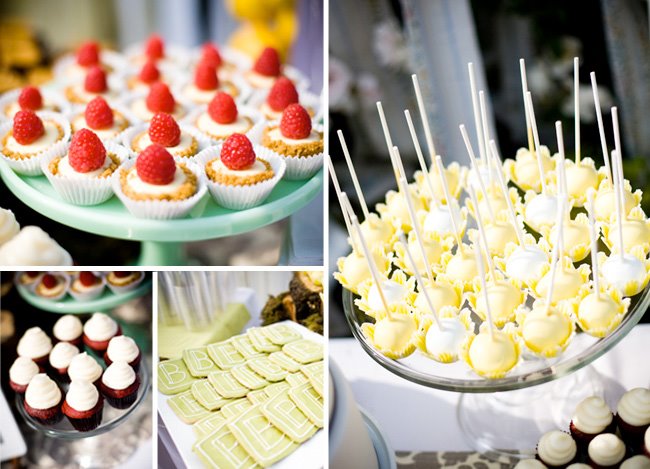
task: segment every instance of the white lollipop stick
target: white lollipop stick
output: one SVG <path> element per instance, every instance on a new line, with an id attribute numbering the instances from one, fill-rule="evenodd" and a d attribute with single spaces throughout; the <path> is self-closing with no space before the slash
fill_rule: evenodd
<path id="1" fill-rule="evenodd" d="M 435 163 L 438 170 L 438 173 L 441 179 L 441 183 L 443 188 L 443 192 L 447 201 L 447 207 L 452 225 L 452 226 L 458 247 L 459 250 L 462 249 L 462 241 L 460 237 L 460 232 L 458 228 L 454 214 L 453 206 L 451 203 L 452 200 L 445 176 L 444 175 L 444 169 L 440 155 L 436 155 L 435 159 Z"/>
<path id="2" fill-rule="evenodd" d="M 526 93 L 528 92 L 526 72 L 525 61 L 523 58 L 520 58 L 520 70 L 522 89 L 523 98 L 525 110 L 525 115 L 527 134 L 528 147 L 531 154 L 534 152 L 534 146 L 533 142 L 532 131 L 528 109 L 526 102 Z"/>
<path id="3" fill-rule="evenodd" d="M 428 119 L 417 75 L 413 74 L 412 77 L 413 85 L 415 90 L 417 103 L 419 110 L 425 133 L 425 138 L 431 162 L 431 165 L 433 165 L 433 160 L 436 153 L 432 137 Z"/>
<path id="4" fill-rule="evenodd" d="M 575 160 L 576 164 L 580 163 L 581 156 L 580 149 L 580 125 L 579 90 L 579 58 L 574 56 L 574 117 L 575 139 Z"/>
<path id="5" fill-rule="evenodd" d="M 482 193 L 485 199 L 489 214 L 491 220 L 495 221 L 494 213 L 492 209 L 488 194 L 479 170 L 478 162 L 476 160 L 471 143 L 468 136 L 464 125 L 462 123 L 459 127 L 469 156 L 473 167 Z M 474 210 L 478 212 L 479 208 L 477 204 Z"/>
<path id="6" fill-rule="evenodd" d="M 593 192 L 593 190 L 589 190 L 587 195 L 589 208 L 588 213 L 590 228 L 591 252 L 592 273 L 595 292 L 598 299 L 600 299 L 599 269 L 597 260 L 598 246 L 598 238 L 595 227 L 595 221 L 594 217 L 595 207 Z"/>
<path id="7" fill-rule="evenodd" d="M 474 243 L 474 248 L 479 276 L 481 283 L 482 289 L 485 297 L 486 311 L 488 325 L 488 329 L 491 339 L 495 338 L 494 337 L 494 327 L 492 317 L 491 309 L 489 301 L 489 297 L 487 289 L 487 285 L 485 271 L 481 252 L 480 243 Z"/>
<path id="8" fill-rule="evenodd" d="M 613 184 L 612 177 L 612 172 L 609 160 L 609 152 L 607 148 L 606 136 L 605 133 L 599 96 L 595 72 L 590 73 L 592 87 L 594 98 L 597 119 L 602 153 L 604 162 L 606 168 L 607 176 Z"/>
<path id="9" fill-rule="evenodd" d="M 494 267 L 492 260 L 490 256 L 488 243 L 484 225 L 479 211 L 477 211 L 477 226 L 479 234 L 479 237 L 482 242 L 483 243 L 479 242 L 479 247 L 482 244 L 485 250 L 485 253 L 490 274 L 494 282 L 496 282 L 496 279 Z M 475 192 L 473 188 L 469 187 L 468 190 L 471 198 L 475 205 L 477 204 L 477 200 Z"/>
<path id="10" fill-rule="evenodd" d="M 616 182 L 616 186 L 614 186 L 616 207 L 617 223 L 617 232 L 618 232 L 620 256 L 623 260 L 625 252 L 623 234 L 623 226 L 622 222 L 624 209 L 623 208 L 623 202 L 620 190 L 616 187 L 621 184 L 621 178 L 619 174 L 619 166 L 615 163 L 617 156 L 617 151 L 613 149 L 611 155 L 612 161 L 613 177 Z"/>
<path id="11" fill-rule="evenodd" d="M 487 117 L 487 107 L 485 99 L 485 95 L 482 89 L 479 93 L 479 104 L 480 110 L 483 129 L 484 144 L 485 152 L 485 160 L 482 161 L 487 168 L 488 172 L 488 187 L 492 187 L 493 182 L 493 178 L 491 168 L 489 153 L 489 147 L 490 135 Z"/>
<path id="12" fill-rule="evenodd" d="M 563 214 L 564 210 L 564 199 L 561 199 L 557 215 L 557 220 L 558 232 L 556 238 L 556 242 L 552 252 L 550 279 L 549 289 L 548 289 L 545 308 L 545 314 L 548 315 L 550 308 L 553 295 L 557 266 L 557 264 L 561 261 L 562 257 L 559 253 L 562 248 L 562 240 L 563 222 L 564 218 Z"/>
<path id="13" fill-rule="evenodd" d="M 558 145 L 559 163 L 559 167 L 557 171 L 557 175 L 559 191 L 563 194 L 568 195 L 568 192 L 566 180 L 565 159 L 565 154 L 561 121 L 556 121 L 555 125 L 556 129 L 556 133 Z"/>
<path id="14" fill-rule="evenodd" d="M 429 190 L 433 204 L 433 205 L 437 207 L 441 204 L 438 200 L 435 194 L 432 182 L 429 176 L 429 172 L 423 156 L 419 142 L 409 111 L 405 109 L 404 113 L 412 140 L 413 141 L 420 167 Z M 433 159 L 432 162 L 433 165 Z"/>
<path id="15" fill-rule="evenodd" d="M 345 139 L 341 130 L 338 130 L 337 132 L 344 155 L 349 171 L 356 193 L 364 215 L 364 220 L 367 220 L 369 216 L 369 211 L 358 180 L 355 169 L 352 163 L 350 155 Z"/>
<path id="16" fill-rule="evenodd" d="M 612 107 L 611 109 L 615 143 L 616 155 L 616 160 L 615 162 L 612 156 L 612 165 L 616 165 L 617 175 L 618 191 L 623 202 L 624 200 L 624 176 L 623 171 L 620 132 L 617 107 Z M 627 218 L 627 214 L 623 209 L 623 216 L 625 220 Z"/>
<path id="17" fill-rule="evenodd" d="M 501 170 L 500 169 L 502 164 L 495 141 L 491 139 L 490 146 L 492 156 L 495 160 L 495 163 L 498 169 L 496 171 L 499 184 L 503 192 L 512 221 L 519 244 L 523 248 L 525 245 L 523 235 L 517 219 L 515 209 L 509 196 L 508 189 Z"/>
<path id="18" fill-rule="evenodd" d="M 542 157 L 540 144 L 538 131 L 533 106 L 531 93 L 528 91 L 526 94 L 526 103 L 528 107 L 533 135 L 535 145 L 538 165 L 538 169 L 540 173 L 540 181 L 542 189 L 542 194 L 546 195 L 547 191 L 546 183 L 544 176 L 544 170 L 542 161 Z"/>
<path id="19" fill-rule="evenodd" d="M 393 145 L 386 119 L 383 109 L 382 103 L 379 100 L 376 104 L 380 119 L 383 133 L 385 138 L 386 143 L 389 155 L 392 153 L 392 149 Z M 400 176 L 398 169 L 393 166 L 394 171 L 396 180 L 398 180 Z"/>
<path id="20" fill-rule="evenodd" d="M 476 80 L 473 62 L 468 62 L 468 68 L 470 83 L 470 87 L 472 102 L 472 106 L 475 123 L 477 140 L 479 147 L 479 154 L 482 162 L 485 157 L 484 137 L 478 101 L 478 97 L 476 85 Z"/>
<path id="21" fill-rule="evenodd" d="M 336 174 L 329 155 L 327 155 L 326 159 L 329 171 L 330 177 L 333 183 L 342 212 L 347 231 L 349 235 L 352 242 L 352 246 L 355 251 L 359 252 L 356 245 L 353 235 L 353 231 L 349 217 L 348 212 L 345 208 L 344 202 L 342 199 L 344 194 L 342 192 L 340 188 Z"/>
<path id="22" fill-rule="evenodd" d="M 429 308 L 437 324 L 439 329 L 442 330 L 442 325 L 434 306 L 426 290 L 425 285 L 419 272 L 415 266 L 415 260 L 412 255 L 408 246 L 406 239 L 401 231 L 398 237 L 400 241 L 403 245 L 408 258 L 414 268 L 413 270 L 418 284 L 421 288 L 421 292 L 422 292 Z"/>

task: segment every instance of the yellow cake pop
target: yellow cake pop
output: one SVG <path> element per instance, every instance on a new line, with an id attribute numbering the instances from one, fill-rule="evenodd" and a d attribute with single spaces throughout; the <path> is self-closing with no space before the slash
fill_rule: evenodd
<path id="1" fill-rule="evenodd" d="M 400 228 L 406 231 L 409 231 L 411 224 L 407 205 L 402 192 L 390 191 L 386 194 L 386 202 L 377 204 L 377 210 L 380 214 L 382 219 L 389 221 L 396 228 Z M 415 209 L 417 211 L 425 208 L 424 204 L 415 186 L 411 184 L 409 187 L 409 193 Z"/>
<path id="2" fill-rule="evenodd" d="M 529 350 L 535 354 L 546 357 L 553 357 L 565 349 L 569 343 L 575 329 L 574 324 L 570 316 L 559 307 L 550 305 L 547 307 L 546 302 L 542 302 L 538 300 L 533 306 L 532 311 L 522 314 L 518 318 L 521 328 L 520 332 L 524 343 Z"/>
<path id="3" fill-rule="evenodd" d="M 578 262 L 584 259 L 589 255 L 590 249 L 588 218 L 584 213 L 579 213 L 574 220 L 569 219 L 565 220 L 563 228 L 564 245 L 566 246 L 565 253 L 574 262 Z M 552 245 L 557 236 L 557 224 L 550 229 L 542 230 L 547 233 L 548 242 Z"/>
<path id="4" fill-rule="evenodd" d="M 450 251 L 453 244 L 453 239 L 449 238 L 441 239 L 439 235 L 432 233 L 423 234 L 423 245 L 425 249 L 426 259 L 427 263 L 431 266 L 440 265 L 441 257 L 444 252 Z M 425 260 L 423 257 L 417 240 L 415 231 L 411 231 L 408 236 L 408 245 L 415 258 L 416 268 L 421 271 L 426 271 Z M 395 261 L 396 266 L 409 274 L 413 274 L 413 266 L 408 262 L 402 242 L 397 241 L 394 246 L 396 256 Z"/>
<path id="5" fill-rule="evenodd" d="M 509 159 L 504 162 L 504 169 L 509 178 L 519 187 L 524 191 L 532 190 L 535 192 L 541 192 L 541 187 L 539 167 L 535 152 L 525 148 L 519 148 L 515 156 L 514 161 Z M 555 169 L 555 162 L 551 155 L 547 146 L 542 145 L 540 148 L 542 159 L 542 165 L 545 175 Z"/>
<path id="6" fill-rule="evenodd" d="M 444 176 L 449 188 L 450 197 L 457 199 L 460 194 L 462 187 L 461 181 L 464 175 L 464 171 L 457 162 L 452 162 L 443 172 Z M 439 171 L 433 164 L 429 170 L 429 179 L 434 190 L 434 195 L 440 202 L 446 202 L 446 197 L 443 190 Z M 422 171 L 417 171 L 414 175 L 415 181 L 421 193 L 429 195 L 430 191 Z"/>
<path id="7" fill-rule="evenodd" d="M 348 256 L 339 258 L 337 261 L 338 272 L 333 273 L 336 280 L 345 288 L 357 294 L 359 285 L 369 280 L 371 276 L 365 256 L 354 250 Z M 386 256 L 383 248 L 373 249 L 373 257 L 381 273 L 384 274 L 388 272 L 390 265 L 390 260 Z"/>
<path id="8" fill-rule="evenodd" d="M 571 160 L 566 160 L 565 164 L 566 182 L 568 195 L 574 202 L 574 206 L 578 207 L 582 207 L 586 200 L 586 195 L 589 190 L 596 190 L 599 186 L 600 182 L 605 178 L 605 172 L 596 170 L 594 161 L 590 158 L 585 158 L 576 163 Z"/>
<path id="9" fill-rule="evenodd" d="M 417 316 L 408 311 L 405 305 L 401 304 L 389 305 L 390 315 L 381 313 L 383 317 L 374 323 L 363 323 L 361 326 L 361 331 L 371 344 L 380 352 L 384 355 L 390 358 L 395 359 L 403 358 L 413 353 L 417 347 L 419 325 Z M 376 310 L 375 314 L 378 315 L 380 312 Z"/>
<path id="10" fill-rule="evenodd" d="M 379 246 L 384 246 L 391 247 L 394 241 L 395 227 L 390 223 L 381 219 L 376 213 L 370 213 L 368 217 L 361 223 L 361 229 L 370 246 L 376 247 Z"/>
<path id="11" fill-rule="evenodd" d="M 492 335 L 486 330 L 488 325 L 484 322 L 478 335 L 469 337 L 463 348 L 463 357 L 467 364 L 479 375 L 491 379 L 498 379 L 503 377 L 516 366 L 519 360 L 520 352 L 519 344 L 516 339 L 513 332 L 507 330 L 495 330 Z"/>
<path id="12" fill-rule="evenodd" d="M 597 220 L 602 221 L 608 221 L 612 220 L 616 213 L 616 197 L 615 192 L 609 179 L 603 179 L 599 185 L 595 201 L 595 215 Z M 642 197 L 642 193 L 639 189 L 633 192 L 631 186 L 627 180 L 624 181 L 624 210 L 627 215 L 632 209 L 640 204 Z"/>
<path id="13" fill-rule="evenodd" d="M 439 270 L 437 278 L 452 283 L 458 283 L 463 285 L 463 291 L 469 291 L 473 289 L 478 275 L 478 270 L 472 247 L 462 244 L 453 255 L 449 253 L 444 253 L 441 259 L 441 265 L 445 266 L 444 270 Z"/>
<path id="14" fill-rule="evenodd" d="M 428 306 L 424 296 L 422 290 L 426 289 L 429 298 L 436 310 L 439 311 L 448 306 L 460 308 L 463 300 L 463 289 L 462 284 L 452 284 L 451 282 L 438 279 L 432 283 L 425 280 L 424 286 L 417 285 L 419 292 L 416 297 L 414 304 L 415 310 L 423 314 L 428 311 Z"/>
<path id="15" fill-rule="evenodd" d="M 622 226 L 624 247 L 632 248 L 640 246 L 643 252 L 647 254 L 650 250 L 650 221 L 645 215 L 643 211 L 640 207 L 634 207 L 624 219 Z M 603 240 L 611 252 L 618 252 L 617 227 L 617 221 L 612 219 L 611 223 L 602 223 Z"/>
<path id="16" fill-rule="evenodd" d="M 578 300 L 586 294 L 587 284 L 590 272 L 589 266 L 585 263 L 578 268 L 576 268 L 568 257 L 563 257 L 559 262 L 556 277 L 556 283 L 551 300 L 551 304 L 554 305 L 562 301 L 578 299 Z M 534 282 L 531 286 L 534 293 L 537 298 L 545 298 L 549 290 L 551 279 L 551 268 L 547 264 L 545 273 L 538 282 Z"/>
<path id="17" fill-rule="evenodd" d="M 495 326 L 502 327 L 509 322 L 514 321 L 517 313 L 524 307 L 526 296 L 521 289 L 516 286 L 510 281 L 501 278 L 496 280 L 491 280 L 487 282 L 487 294 L 479 289 L 473 294 L 468 295 L 468 299 L 471 307 L 481 319 L 486 320 L 487 314 L 486 301 L 489 301 Z"/>

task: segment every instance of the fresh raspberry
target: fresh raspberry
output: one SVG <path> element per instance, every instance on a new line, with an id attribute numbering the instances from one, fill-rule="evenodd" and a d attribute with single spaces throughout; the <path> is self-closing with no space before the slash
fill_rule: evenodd
<path id="1" fill-rule="evenodd" d="M 237 119 L 238 111 L 233 98 L 226 92 L 218 91 L 208 106 L 208 113 L 214 121 L 220 124 L 228 124 L 233 122 Z"/>
<path id="2" fill-rule="evenodd" d="M 195 73 L 194 82 L 196 87 L 202 90 L 208 91 L 217 89 L 219 85 L 219 81 L 217 75 L 216 68 L 209 63 L 205 62 L 200 62 L 197 66 Z"/>
<path id="3" fill-rule="evenodd" d="M 107 81 L 105 72 L 100 67 L 95 65 L 90 68 L 87 73 L 85 78 L 84 87 L 86 91 L 93 93 L 102 93 L 108 90 Z"/>
<path id="4" fill-rule="evenodd" d="M 154 113 L 160 112 L 173 113 L 175 108 L 175 100 L 167 85 L 161 82 L 158 82 L 151 85 L 149 93 L 146 99 L 147 108 Z"/>
<path id="5" fill-rule="evenodd" d="M 43 135 L 45 131 L 42 120 L 31 110 L 22 110 L 15 113 L 13 124 L 13 136 L 17 142 L 23 145 L 31 144 Z"/>
<path id="6" fill-rule="evenodd" d="M 137 158 L 135 166 L 138 176 L 145 182 L 156 185 L 164 185 L 173 182 L 176 166 L 173 157 L 163 146 L 156 144 L 152 144 L 145 149 Z"/>
<path id="7" fill-rule="evenodd" d="M 299 104 L 290 104 L 283 112 L 280 122 L 280 130 L 283 136 L 292 139 L 301 139 L 306 138 L 310 135 L 312 127 L 311 119 L 307 111 Z"/>
<path id="8" fill-rule="evenodd" d="M 178 145 L 180 141 L 181 133 L 179 126 L 172 115 L 165 113 L 156 113 L 150 122 L 148 133 L 152 142 L 162 145 L 165 147 L 172 147 Z"/>
<path id="9" fill-rule="evenodd" d="M 249 139 L 245 135 L 238 133 L 234 133 L 226 139 L 222 146 L 220 158 L 224 165 L 228 168 L 234 170 L 240 170 L 248 167 L 254 164 L 256 157 L 252 144 Z"/>
<path id="10" fill-rule="evenodd" d="M 99 47 L 97 43 L 93 41 L 88 42 L 84 43 L 78 49 L 76 58 L 77 64 L 81 66 L 86 67 L 99 64 Z"/>
<path id="11" fill-rule="evenodd" d="M 98 136 L 92 131 L 88 129 L 81 129 L 73 135 L 68 152 L 69 165 L 76 171 L 80 173 L 85 173 L 99 169 L 104 164 L 106 157 L 106 151 L 104 146 Z"/>
<path id="12" fill-rule="evenodd" d="M 267 97 L 267 103 L 271 109 L 277 112 L 281 112 L 290 104 L 299 102 L 299 98 L 298 93 L 293 83 L 287 78 L 282 76 L 278 78 L 271 88 Z"/>
<path id="13" fill-rule="evenodd" d="M 160 72 L 157 67 L 154 61 L 150 60 L 143 65 L 140 71 L 138 76 L 141 81 L 148 84 L 154 83 L 155 81 L 159 80 L 160 76 Z"/>
<path id="14" fill-rule="evenodd" d="M 55 276 L 51 274 L 45 274 L 42 279 L 42 282 L 45 287 L 50 289 L 55 287 L 57 285 L 57 281 Z"/>
<path id="15" fill-rule="evenodd" d="M 274 48 L 268 47 L 264 49 L 254 65 L 253 70 L 260 74 L 267 76 L 280 76 L 280 66 L 281 68 L 280 59 L 277 50 Z"/>
<path id="16" fill-rule="evenodd" d="M 113 274 L 118 278 L 125 278 L 131 275 L 133 273 L 129 271 L 114 271 Z"/>
<path id="17" fill-rule="evenodd" d="M 219 68 L 222 63 L 222 59 L 219 51 L 217 47 L 211 43 L 207 42 L 202 46 L 202 50 L 201 61 L 212 65 L 216 68 Z"/>
<path id="18" fill-rule="evenodd" d="M 145 54 L 149 59 L 157 60 L 164 57 L 164 43 L 162 39 L 159 35 L 155 34 L 150 36 L 145 45 Z"/>
<path id="19" fill-rule="evenodd" d="M 102 129 L 111 128 L 114 123 L 114 118 L 113 111 L 103 97 L 97 96 L 87 104 L 85 111 L 85 118 L 86 122 L 91 129 Z"/>
<path id="20" fill-rule="evenodd" d="M 97 283 L 98 279 L 92 272 L 86 271 L 82 271 L 79 275 L 79 280 L 83 286 L 89 287 Z"/>
<path id="21" fill-rule="evenodd" d="M 40 109 L 43 105 L 42 97 L 39 89 L 33 86 L 26 86 L 21 92 L 18 98 L 18 103 L 21 109 L 29 109 L 35 111 Z"/>

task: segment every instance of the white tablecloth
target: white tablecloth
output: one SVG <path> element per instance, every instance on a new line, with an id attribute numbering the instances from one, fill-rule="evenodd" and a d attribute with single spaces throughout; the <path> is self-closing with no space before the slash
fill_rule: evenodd
<path id="1" fill-rule="evenodd" d="M 336 362 L 350 383 L 357 402 L 371 414 L 388 437 L 395 451 L 471 451 L 463 438 L 456 417 L 456 407 L 460 394 L 432 389 L 406 381 L 384 369 L 367 355 L 355 339 L 330 339 L 329 344 L 330 359 Z M 650 387 L 650 366 L 647 361 L 650 356 L 650 325 L 638 325 L 616 347 L 593 363 L 594 368 L 606 378 L 604 382 L 614 382 L 626 389 L 643 386 Z"/>

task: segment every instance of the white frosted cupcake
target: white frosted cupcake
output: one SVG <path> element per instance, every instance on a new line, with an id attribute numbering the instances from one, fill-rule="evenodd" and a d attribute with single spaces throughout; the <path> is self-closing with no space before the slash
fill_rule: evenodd
<path id="1" fill-rule="evenodd" d="M 98 427 L 102 420 L 103 400 L 95 385 L 87 381 L 76 380 L 71 382 L 62 407 L 62 411 L 76 430 L 81 431 L 89 431 Z"/>
<path id="2" fill-rule="evenodd" d="M 26 412 L 33 418 L 46 425 L 50 425 L 56 423 L 61 417 L 62 392 L 56 383 L 45 374 L 41 373 L 34 376 L 29 383 L 26 390 L 23 404 Z"/>
<path id="3" fill-rule="evenodd" d="M 614 431 L 615 425 L 613 414 L 603 399 L 599 397 L 593 396 L 585 399 L 578 405 L 570 423 L 570 432 L 580 447 L 585 447 L 598 435 L 604 433 L 610 433 Z"/>
<path id="4" fill-rule="evenodd" d="M 104 355 L 104 361 L 109 367 L 113 362 L 122 361 L 128 363 L 136 371 L 138 370 L 141 359 L 141 353 L 139 348 L 133 339 L 126 336 L 123 335 L 112 338 L 109 342 L 108 347 Z"/>
<path id="5" fill-rule="evenodd" d="M 73 358 L 79 354 L 79 349 L 75 346 L 67 342 L 58 342 L 53 348 L 49 356 L 49 361 L 50 365 L 58 374 L 63 379 L 68 379 L 68 369 Z"/>
<path id="6" fill-rule="evenodd" d="M 10 240 L 20 232 L 20 226 L 16 220 L 15 216 L 11 210 L 0 208 L 0 246 L 4 244 Z"/>
<path id="7" fill-rule="evenodd" d="M 589 444 L 588 449 L 588 455 L 591 467 L 597 469 L 617 468 L 624 458 L 626 453 L 626 446 L 614 433 L 604 433 L 596 436 Z"/>
<path id="8" fill-rule="evenodd" d="M 72 258 L 69 253 L 40 228 L 36 226 L 25 226 L 17 235 L 0 247 L 0 265 L 7 266 L 72 266 Z"/>
<path id="9" fill-rule="evenodd" d="M 82 323 L 78 317 L 73 315 L 64 315 L 58 319 L 53 328 L 53 335 L 58 341 L 67 342 L 78 347 L 81 347 L 83 343 L 82 335 L 83 331 Z"/>
<path id="10" fill-rule="evenodd" d="M 650 469 L 650 458 L 644 455 L 637 455 L 629 458 L 624 461 L 620 464 L 620 469 Z"/>
<path id="11" fill-rule="evenodd" d="M 644 434 L 650 426 L 650 389 L 642 388 L 636 388 L 626 392 L 619 401 L 616 416 L 616 420 L 620 433 L 625 441 L 635 447 L 641 443 Z"/>
<path id="12" fill-rule="evenodd" d="M 124 409 L 130 407 L 136 400 L 140 383 L 139 378 L 134 369 L 125 362 L 121 361 L 115 361 L 106 370 L 100 384 L 100 388 L 102 393 L 113 407 L 120 409 Z"/>
<path id="13" fill-rule="evenodd" d="M 103 372 L 102 368 L 96 360 L 85 352 L 78 354 L 72 358 L 68 367 L 68 375 L 71 381 L 80 380 L 87 381 L 93 383 L 97 383 Z"/>
<path id="14" fill-rule="evenodd" d="M 122 334 L 120 325 L 113 319 L 109 316 L 103 313 L 94 313 L 90 319 L 85 324 L 83 330 L 84 331 L 83 338 L 84 344 L 98 353 L 102 353 L 106 351 L 109 341 L 114 337 Z"/>
<path id="15" fill-rule="evenodd" d="M 33 360 L 42 370 L 47 363 L 49 354 L 52 349 L 52 344 L 51 340 L 40 327 L 32 327 L 27 330 L 18 342 L 17 351 L 19 356 L 28 358 Z"/>
<path id="16" fill-rule="evenodd" d="M 540 439 L 537 446 L 537 458 L 550 468 L 556 468 L 565 467 L 575 461 L 577 453 L 577 446 L 570 434 L 560 431 L 551 431 L 544 434 Z"/>
<path id="17" fill-rule="evenodd" d="M 39 373 L 39 367 L 34 361 L 29 358 L 19 356 L 12 365 L 9 370 L 9 382 L 10 386 L 16 393 L 23 394 L 25 393 L 27 386 L 33 377 Z"/>

